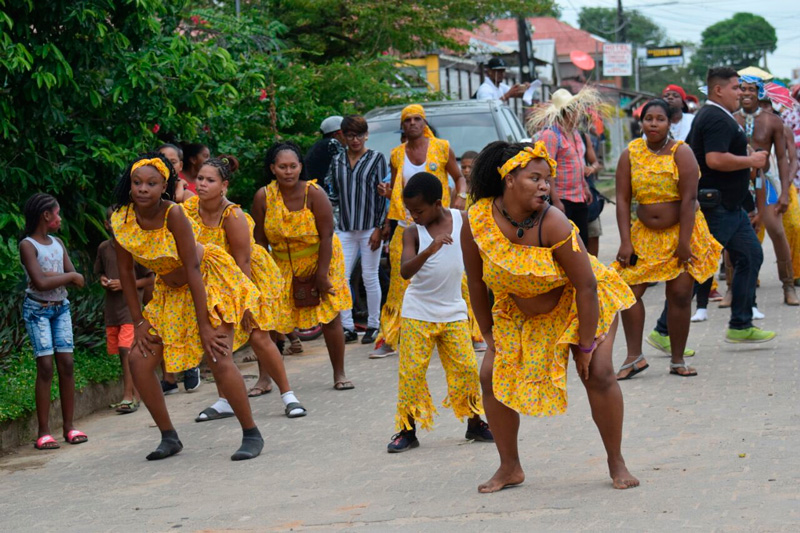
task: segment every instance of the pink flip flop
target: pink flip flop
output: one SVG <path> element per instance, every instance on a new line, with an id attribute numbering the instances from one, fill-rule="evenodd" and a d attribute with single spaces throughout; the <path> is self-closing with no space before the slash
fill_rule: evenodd
<path id="1" fill-rule="evenodd" d="M 34 445 L 36 449 L 41 450 L 45 450 L 60 449 L 60 446 L 56 440 L 50 435 L 44 435 L 38 439 Z"/>
<path id="2" fill-rule="evenodd" d="M 65 441 L 70 444 L 80 444 L 88 441 L 88 436 L 84 433 L 78 430 L 70 430 L 65 437 Z"/>

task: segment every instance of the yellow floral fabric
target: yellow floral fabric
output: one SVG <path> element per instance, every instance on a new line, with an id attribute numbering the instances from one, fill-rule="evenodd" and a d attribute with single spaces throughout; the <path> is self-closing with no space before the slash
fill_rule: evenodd
<path id="1" fill-rule="evenodd" d="M 259 305 L 251 311 L 252 321 L 243 328 L 236 328 L 235 349 L 247 342 L 251 331 L 257 329 L 264 331 L 275 330 L 283 309 L 287 306 L 283 277 L 277 265 L 266 249 L 256 243 L 253 237 L 254 222 L 248 213 L 243 213 L 249 227 L 251 257 L 250 258 L 251 279 L 260 291 Z M 230 254 L 230 248 L 223 222 L 229 216 L 237 217 L 236 210 L 239 206 L 232 204 L 224 210 L 218 226 L 206 226 L 199 212 L 199 197 L 193 196 L 182 204 L 188 217 L 196 223 L 199 229 L 198 241 L 202 244 L 215 244 Z"/>
<path id="2" fill-rule="evenodd" d="M 165 214 L 164 226 L 154 230 L 144 230 L 139 227 L 132 206 L 126 206 L 116 211 L 112 216 L 112 228 L 118 243 L 130 253 L 137 262 L 152 269 L 157 275 L 152 299 L 142 313 L 163 342 L 165 368 L 169 372 L 178 372 L 195 367 L 203 360 L 203 351 L 193 299 L 188 284 L 178 288 L 168 286 L 160 277 L 182 266 L 177 253 L 174 237 L 167 227 Z M 240 325 L 248 312 L 258 306 L 259 292 L 255 285 L 242 273 L 230 255 L 216 245 L 204 245 L 200 266 L 203 281 L 206 291 L 208 316 L 212 327 L 219 327 L 222 323 Z M 199 232 L 198 226 L 190 218 L 196 239 Z"/>
<path id="3" fill-rule="evenodd" d="M 493 393 L 499 401 L 520 413 L 535 416 L 551 416 L 565 412 L 567 405 L 566 373 L 569 356 L 569 345 L 579 343 L 579 324 L 574 288 L 562 268 L 553 257 L 553 250 L 569 243 L 575 251 L 579 249 L 577 228 L 573 227 L 572 234 L 567 239 L 548 248 L 519 245 L 508 240 L 498 227 L 493 216 L 492 198 L 484 198 L 475 203 L 469 211 L 471 229 L 483 261 L 483 279 L 496 296 L 492 312 L 494 321 L 493 332 L 496 350 L 493 372 Z M 597 281 L 599 316 L 596 337 L 607 333 L 618 312 L 633 305 L 635 299 L 629 287 L 616 272 L 588 255 Z M 523 314 L 511 298 L 512 294 L 526 298 L 540 295 L 563 286 L 563 292 L 558 304 L 551 312 L 533 317 Z"/>
<path id="4" fill-rule="evenodd" d="M 462 421 L 475 415 L 483 414 L 477 359 L 471 343 L 468 322 L 464 320 L 455 322 L 437 323 L 403 318 L 400 336 L 398 397 L 395 424 L 397 431 L 412 429 L 407 420 L 411 416 L 422 429 L 430 430 L 433 426 L 433 415 L 437 413 L 429 391 L 426 375 L 433 351 L 436 346 L 444 370 L 448 386 L 448 393 L 442 405 L 453 410 L 456 417 Z"/>
<path id="5" fill-rule="evenodd" d="M 789 194 L 790 201 L 788 209 L 782 216 L 782 222 L 787 239 L 791 252 L 793 272 L 796 279 L 800 277 L 800 202 L 798 202 L 798 189 L 792 184 Z M 765 231 L 765 227 L 761 224 L 758 233 L 759 242 L 763 242 Z"/>
<path id="6" fill-rule="evenodd" d="M 679 201 L 681 197 L 678 188 L 679 173 L 674 157 L 675 151 L 684 141 L 677 141 L 669 154 L 658 156 L 649 151 L 643 138 L 632 140 L 628 147 L 631 167 L 631 187 L 634 200 L 641 205 L 675 201 Z"/>
<path id="7" fill-rule="evenodd" d="M 468 324 L 471 338 L 473 342 L 484 342 L 477 320 L 475 318 L 471 304 L 469 293 L 466 272 L 462 278 L 462 284 L 461 288 L 462 292 L 462 297 L 465 301 L 467 305 L 468 315 Z"/>
<path id="8" fill-rule="evenodd" d="M 293 275 L 301 277 L 316 273 L 319 254 L 317 250 L 309 254 L 307 248 L 318 246 L 320 241 L 313 212 L 304 204 L 303 208 L 297 211 L 289 211 L 275 181 L 265 188 L 266 198 L 266 209 L 264 225 L 265 233 L 273 252 L 272 256 L 282 275 L 283 280 L 284 306 L 276 328 L 283 333 L 292 332 L 296 327 L 304 329 L 331 322 L 341 311 L 352 308 L 352 300 L 348 282 L 345 278 L 345 268 L 342 247 L 337 236 L 333 234 L 332 255 L 329 271 L 329 279 L 333 287 L 334 295 L 322 294 L 320 305 L 315 307 L 296 308 L 291 293 Z M 308 187 L 319 188 L 315 181 L 308 181 L 306 185 L 306 199 L 308 194 Z M 291 260 L 281 256 L 292 253 Z"/>
<path id="9" fill-rule="evenodd" d="M 436 176 L 442 183 L 443 194 L 442 203 L 445 208 L 449 208 L 451 200 L 448 177 L 446 166 L 449 158 L 450 146 L 448 141 L 433 137 L 429 139 L 425 170 Z M 404 185 L 403 174 L 403 169 L 405 158 L 406 142 L 392 149 L 390 161 L 396 172 L 390 203 L 388 218 L 393 220 L 404 221 L 409 224 L 413 222 L 405 208 L 402 197 L 402 193 Z"/>
<path id="10" fill-rule="evenodd" d="M 381 311 L 380 324 L 380 333 L 376 341 L 376 346 L 383 342 L 395 348 L 398 346 L 400 331 L 402 304 L 405 292 L 409 284 L 409 280 L 404 280 L 400 274 L 400 269 L 403 246 L 404 227 L 398 225 L 395 230 L 389 246 L 390 276 L 390 283 L 385 303 Z"/>

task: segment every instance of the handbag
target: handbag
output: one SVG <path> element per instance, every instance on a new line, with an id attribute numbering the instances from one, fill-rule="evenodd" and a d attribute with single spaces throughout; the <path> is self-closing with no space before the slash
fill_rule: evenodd
<path id="1" fill-rule="evenodd" d="M 719 189 L 699 189 L 697 198 L 700 205 L 701 209 L 711 209 L 715 208 L 721 204 L 721 195 Z"/>
<path id="2" fill-rule="evenodd" d="M 300 308 L 315 307 L 320 305 L 320 295 L 315 283 L 316 271 L 308 276 L 299 276 L 295 275 L 292 261 L 290 247 L 287 239 L 287 251 L 289 258 L 292 275 L 291 293 L 294 301 L 295 307 Z"/>

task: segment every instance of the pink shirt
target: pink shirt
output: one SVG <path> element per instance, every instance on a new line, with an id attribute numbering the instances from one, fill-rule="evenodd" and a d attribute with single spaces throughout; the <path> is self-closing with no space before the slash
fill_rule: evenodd
<path id="1" fill-rule="evenodd" d="M 571 134 L 566 134 L 557 125 L 553 128 L 541 131 L 540 138 L 545 144 L 550 157 L 556 160 L 557 164 L 556 176 L 554 182 L 555 188 L 559 199 L 579 203 L 584 203 L 584 155 L 586 149 L 578 131 L 574 129 Z"/>

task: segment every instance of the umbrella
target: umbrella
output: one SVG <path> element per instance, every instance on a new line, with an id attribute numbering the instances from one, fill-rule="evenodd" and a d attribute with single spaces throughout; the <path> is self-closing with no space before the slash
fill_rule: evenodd
<path id="1" fill-rule="evenodd" d="M 592 70 L 595 66 L 595 62 L 593 58 L 585 52 L 578 50 L 574 50 L 570 52 L 570 59 L 573 64 L 583 70 Z"/>
<path id="2" fill-rule="evenodd" d="M 765 82 L 773 79 L 773 75 L 766 71 L 758 67 L 752 66 L 741 69 L 737 72 L 741 76 L 753 76 L 759 78 Z"/>
<path id="3" fill-rule="evenodd" d="M 796 102 L 792 97 L 789 91 L 789 89 L 775 82 L 767 82 L 764 87 L 765 88 L 766 96 L 774 103 L 780 104 L 788 109 L 792 109 Z"/>

